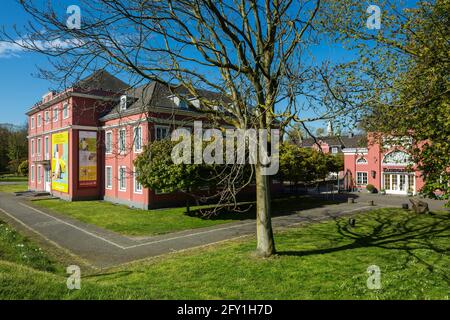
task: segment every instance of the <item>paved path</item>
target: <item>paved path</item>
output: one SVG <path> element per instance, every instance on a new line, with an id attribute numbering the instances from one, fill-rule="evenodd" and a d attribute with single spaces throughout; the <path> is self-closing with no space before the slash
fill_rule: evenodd
<path id="1" fill-rule="evenodd" d="M 137 260 L 210 244 L 254 234 L 255 230 L 255 220 L 248 220 L 211 227 L 182 231 L 164 235 L 148 237 L 129 237 L 117 234 L 73 219 L 62 215 L 51 213 L 43 209 L 38 209 L 32 206 L 32 202 L 27 201 L 24 197 L 0 193 L 0 215 L 6 216 L 8 220 L 17 223 L 39 235 L 48 241 L 66 249 L 85 260 L 94 267 L 105 268 Z M 344 203 L 335 205 L 329 205 L 302 211 L 297 214 L 273 218 L 273 225 L 275 229 L 286 227 L 305 222 L 312 222 L 375 208 L 368 205 L 367 200 L 374 200 L 378 206 L 398 206 L 407 199 L 403 198 L 383 198 L 379 202 L 372 197 L 360 196 L 355 204 Z"/>

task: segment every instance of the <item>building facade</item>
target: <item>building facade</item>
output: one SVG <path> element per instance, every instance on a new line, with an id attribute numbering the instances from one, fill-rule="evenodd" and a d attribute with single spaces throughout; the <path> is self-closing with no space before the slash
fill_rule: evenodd
<path id="1" fill-rule="evenodd" d="M 405 195 L 412 194 L 416 194 L 420 191 L 424 184 L 420 171 L 418 171 L 405 147 L 413 142 L 407 138 L 399 139 L 381 139 L 373 134 L 368 134 L 367 145 L 362 147 L 348 148 L 343 148 L 344 158 L 345 185 L 350 190 L 364 190 L 368 184 L 372 185 L 379 191 L 383 191 L 387 194 Z"/>
<path id="2" fill-rule="evenodd" d="M 144 188 L 136 179 L 133 163 L 136 158 L 143 150 L 143 146 L 149 142 L 167 137 L 175 126 L 191 126 L 194 120 L 204 120 L 204 115 L 195 110 L 196 100 L 188 101 L 181 101 L 166 87 L 155 82 L 133 89 L 128 89 L 128 85 L 104 71 L 99 71 L 62 93 L 50 93 L 28 111 L 29 175 L 28 190 L 48 192 L 57 197 L 70 201 L 81 200 L 102 199 L 139 208 L 150 208 L 184 203 L 187 197 L 184 193 L 173 193 L 167 194 Z"/>

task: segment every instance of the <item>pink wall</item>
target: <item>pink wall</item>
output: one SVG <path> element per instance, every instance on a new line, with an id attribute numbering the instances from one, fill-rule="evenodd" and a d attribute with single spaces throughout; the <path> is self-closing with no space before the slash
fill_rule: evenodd
<path id="1" fill-rule="evenodd" d="M 344 172 L 351 174 L 352 180 L 352 186 L 365 189 L 366 185 L 356 185 L 357 176 L 357 172 L 367 172 L 367 183 L 375 186 L 379 190 L 384 189 L 383 180 L 383 173 L 402 174 L 413 173 L 415 178 L 415 193 L 420 191 L 424 184 L 420 172 L 413 167 L 412 172 L 409 170 L 407 165 L 391 165 L 382 163 L 385 156 L 390 153 L 397 150 L 404 151 L 404 149 L 400 146 L 393 146 L 387 149 L 382 149 L 378 140 L 373 137 L 370 133 L 368 136 L 368 146 L 365 151 L 364 148 L 359 148 L 354 152 L 349 152 L 349 149 L 344 150 Z M 362 158 L 366 159 L 367 163 L 357 163 L 358 159 Z"/>

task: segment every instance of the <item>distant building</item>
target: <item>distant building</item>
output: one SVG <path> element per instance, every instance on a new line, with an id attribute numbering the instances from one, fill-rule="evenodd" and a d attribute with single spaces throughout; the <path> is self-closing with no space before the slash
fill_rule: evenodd
<path id="1" fill-rule="evenodd" d="M 364 190 L 368 184 L 374 185 L 377 190 L 384 190 L 388 194 L 406 195 L 409 193 L 414 194 L 418 193 L 424 184 L 420 171 L 417 170 L 416 165 L 412 163 L 410 155 L 406 151 L 408 145 L 413 143 L 410 138 L 383 139 L 375 138 L 374 134 L 368 134 L 367 142 L 365 146 L 351 147 L 347 147 L 342 150 L 344 157 L 345 184 L 348 189 L 360 189 Z"/>
<path id="2" fill-rule="evenodd" d="M 301 147 L 312 148 L 320 150 L 324 153 L 328 153 L 337 154 L 342 153 L 342 150 L 346 148 L 356 148 L 363 145 L 366 145 L 366 135 L 355 135 L 351 133 L 346 135 L 333 135 L 321 137 L 313 138 L 307 138 L 302 140 Z"/>

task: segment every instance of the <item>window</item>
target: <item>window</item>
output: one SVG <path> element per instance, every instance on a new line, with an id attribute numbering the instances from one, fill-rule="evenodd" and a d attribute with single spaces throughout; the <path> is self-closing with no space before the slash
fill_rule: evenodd
<path id="1" fill-rule="evenodd" d="M 35 152 L 35 141 L 33 138 L 31 141 L 31 155 L 34 156 Z"/>
<path id="2" fill-rule="evenodd" d="M 67 119 L 69 117 L 68 108 L 68 104 L 66 103 L 64 103 L 63 108 L 63 119 Z"/>
<path id="3" fill-rule="evenodd" d="M 39 137 L 37 140 L 37 155 L 41 155 L 41 140 Z"/>
<path id="4" fill-rule="evenodd" d="M 47 135 L 45 138 L 45 139 L 44 151 L 46 158 L 49 153 L 49 138 Z"/>
<path id="5" fill-rule="evenodd" d="M 41 183 L 41 168 L 40 164 L 37 168 L 37 182 L 40 183 Z"/>
<path id="6" fill-rule="evenodd" d="M 186 101 L 184 100 L 180 100 L 179 104 L 179 108 L 182 109 L 188 109 L 188 105 Z"/>
<path id="7" fill-rule="evenodd" d="M 58 121 L 59 113 L 59 112 L 58 108 L 54 108 L 53 111 L 53 120 L 54 122 Z"/>
<path id="8" fill-rule="evenodd" d="M 38 114 L 37 119 L 37 126 L 40 127 L 42 123 L 42 118 L 41 114 Z"/>
<path id="9" fill-rule="evenodd" d="M 133 137 L 134 145 L 134 151 L 137 152 L 138 152 L 142 151 L 142 127 L 140 126 L 134 128 L 134 139 Z"/>
<path id="10" fill-rule="evenodd" d="M 368 181 L 368 173 L 366 172 L 357 172 L 357 182 L 356 180 L 357 185 L 367 185 Z"/>
<path id="11" fill-rule="evenodd" d="M 168 135 L 169 131 L 169 127 L 161 126 L 157 126 L 156 129 L 156 140 L 161 140 L 165 139 Z"/>
<path id="12" fill-rule="evenodd" d="M 142 193 L 143 187 L 142 189 L 142 185 L 137 179 L 137 174 L 134 169 L 134 192 L 140 194 Z"/>
<path id="13" fill-rule="evenodd" d="M 31 173 L 30 171 L 31 176 L 30 178 L 33 183 L 35 180 L 35 167 L 33 164 L 31 167 Z"/>
<path id="14" fill-rule="evenodd" d="M 126 168 L 125 166 L 121 166 L 120 168 L 119 166 L 119 180 L 118 178 L 119 184 L 119 190 L 122 191 L 126 191 Z"/>
<path id="15" fill-rule="evenodd" d="M 35 126 L 35 118 L 33 117 L 31 117 L 31 128 L 33 129 Z"/>
<path id="16" fill-rule="evenodd" d="M 358 160 L 357 158 L 356 164 L 366 164 L 368 163 L 366 159 L 364 158 L 359 158 Z"/>
<path id="17" fill-rule="evenodd" d="M 119 152 L 125 152 L 126 150 L 126 129 L 120 129 L 119 132 Z"/>
<path id="18" fill-rule="evenodd" d="M 332 147 L 331 149 L 331 153 L 334 154 L 338 153 L 339 150 L 338 147 Z"/>
<path id="19" fill-rule="evenodd" d="M 105 152 L 108 154 L 112 153 L 112 133 L 113 132 L 109 131 L 105 133 Z"/>
<path id="20" fill-rule="evenodd" d="M 49 123 L 50 119 L 49 115 L 49 111 L 45 111 L 44 115 L 44 119 L 45 123 Z"/>
<path id="21" fill-rule="evenodd" d="M 120 99 L 120 110 L 123 111 L 127 109 L 127 97 L 126 95 L 122 95 Z"/>
<path id="22" fill-rule="evenodd" d="M 105 185 L 106 189 L 112 189 L 112 167 L 110 166 L 106 166 L 105 175 Z"/>

